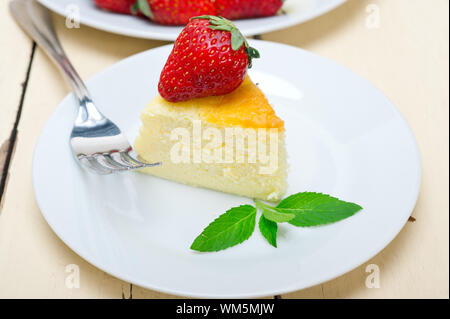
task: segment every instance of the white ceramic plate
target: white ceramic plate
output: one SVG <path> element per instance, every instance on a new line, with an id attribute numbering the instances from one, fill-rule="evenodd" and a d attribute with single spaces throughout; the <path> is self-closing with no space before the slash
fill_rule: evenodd
<path id="1" fill-rule="evenodd" d="M 164 26 L 152 23 L 145 19 L 140 19 L 132 16 L 117 14 L 98 9 L 92 0 L 37 0 L 60 15 L 66 16 L 70 12 L 73 5 L 77 5 L 79 9 L 81 23 L 85 24 L 92 27 L 111 32 L 129 36 L 152 39 L 169 40 L 175 40 L 181 31 L 181 27 L 174 27 Z M 285 14 L 267 18 L 251 19 L 236 21 L 237 25 L 243 33 L 247 36 L 255 35 L 277 30 L 295 25 L 310 20 L 331 10 L 345 2 L 347 0 L 287 0 L 283 7 Z"/>
<path id="2" fill-rule="evenodd" d="M 188 250 L 192 241 L 214 218 L 236 205 L 251 203 L 249 199 L 179 184 L 135 172 L 108 176 L 93 175 L 79 167 L 72 156 L 68 141 L 77 106 L 71 94 L 65 98 L 45 125 L 35 151 L 33 166 L 33 180 L 36 197 L 43 214 L 50 226 L 65 243 L 86 260 L 109 274 L 147 288 L 179 295 L 202 297 L 252 297 L 279 294 L 304 288 L 324 282 L 351 270 L 371 258 L 386 246 L 400 231 L 414 207 L 418 193 L 421 176 L 420 158 L 414 137 L 404 119 L 388 99 L 368 82 L 339 65 L 297 48 L 263 41 L 251 41 L 253 46 L 259 49 L 263 58 L 256 61 L 250 74 L 268 96 L 278 114 L 285 120 L 290 168 L 288 194 L 304 191 L 324 192 L 361 205 L 365 209 L 351 218 L 329 226 L 303 229 L 284 224 L 280 227 L 278 249 L 268 245 L 256 228 L 254 235 L 245 243 L 221 252 L 201 254 Z M 87 82 L 99 107 L 133 139 L 138 131 L 140 110 L 155 95 L 159 74 L 172 46 L 164 46 L 128 58 L 95 76 Z"/>

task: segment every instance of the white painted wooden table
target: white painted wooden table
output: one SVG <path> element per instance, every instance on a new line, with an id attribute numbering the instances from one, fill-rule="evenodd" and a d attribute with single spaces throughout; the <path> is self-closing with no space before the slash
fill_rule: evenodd
<path id="1" fill-rule="evenodd" d="M 332 12 L 308 23 L 273 33 L 262 35 L 262 39 L 280 42 L 301 47 L 340 63 L 366 78 L 383 91 L 398 107 L 408 121 L 418 141 L 423 161 L 423 182 L 420 196 L 412 217 L 395 240 L 377 256 L 352 272 L 326 283 L 280 297 L 289 298 L 449 298 L 449 124 L 449 2 L 445 0 L 349 0 L 346 4 Z M 36 204 L 31 183 L 31 166 L 33 150 L 41 128 L 69 89 L 49 60 L 15 24 L 7 8 L 8 0 L 1 0 L 0 5 L 0 118 L 0 174 L 5 186 L 1 195 L 0 220 L 0 298 L 160 298 L 173 297 L 131 285 L 108 275 L 84 261 L 60 241 L 45 222 Z M 53 15 L 57 30 L 63 44 L 77 68 L 85 79 L 122 59 L 135 53 L 165 44 L 165 42 L 128 38 L 99 31 L 83 26 L 79 29 L 66 29 L 63 18 Z M 75 264 L 80 267 L 80 288 L 66 288 L 66 265 Z M 367 276 L 366 267 L 374 263 L 380 267 L 380 288 L 366 288 L 365 281 Z"/>

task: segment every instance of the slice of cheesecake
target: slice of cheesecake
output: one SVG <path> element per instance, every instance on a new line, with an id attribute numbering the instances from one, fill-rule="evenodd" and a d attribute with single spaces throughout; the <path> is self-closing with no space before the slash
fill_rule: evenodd
<path id="1" fill-rule="evenodd" d="M 208 97 L 175 103 L 168 102 L 158 95 L 143 110 L 141 117 L 143 123 L 135 143 L 135 149 L 141 158 L 149 162 L 162 162 L 161 166 L 142 170 L 144 173 L 195 186 L 207 188 L 248 197 L 274 201 L 280 200 L 286 189 L 287 170 L 284 131 L 284 122 L 277 116 L 260 89 L 247 77 L 239 88 L 226 95 Z"/>

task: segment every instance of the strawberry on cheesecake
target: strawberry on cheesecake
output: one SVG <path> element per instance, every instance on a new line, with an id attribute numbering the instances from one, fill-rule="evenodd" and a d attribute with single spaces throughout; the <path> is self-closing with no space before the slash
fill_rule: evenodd
<path id="1" fill-rule="evenodd" d="M 277 116 L 262 92 L 246 74 L 252 59 L 259 57 L 259 53 L 249 45 L 237 28 L 229 20 L 212 16 L 201 16 L 190 21 L 178 38 L 162 72 L 158 88 L 160 95 L 156 96 L 144 109 L 141 116 L 143 124 L 135 143 L 135 149 L 141 158 L 148 162 L 161 161 L 162 166 L 141 170 L 145 173 L 187 184 L 244 196 L 274 201 L 279 200 L 286 190 L 287 169 L 284 136 L 284 122 Z"/>

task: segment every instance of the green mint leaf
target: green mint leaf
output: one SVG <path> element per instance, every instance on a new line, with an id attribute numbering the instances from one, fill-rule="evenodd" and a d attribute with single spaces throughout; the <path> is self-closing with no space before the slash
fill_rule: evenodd
<path id="1" fill-rule="evenodd" d="M 267 240 L 272 246 L 277 247 L 276 237 L 278 228 L 277 223 L 276 223 L 265 218 L 262 214 L 259 221 L 259 228 L 261 233 Z"/>
<path id="2" fill-rule="evenodd" d="M 362 209 L 362 207 L 353 203 L 342 201 L 334 197 L 325 194 L 310 192 L 308 192 L 294 194 L 288 197 L 283 200 L 277 205 L 276 210 L 283 213 L 290 213 L 296 216 L 288 222 L 291 224 L 300 227 L 306 227 L 322 225 L 333 223 L 349 217 L 355 214 Z"/>
<path id="3" fill-rule="evenodd" d="M 274 222 L 279 223 L 287 222 L 295 218 L 295 214 L 291 212 L 286 212 L 279 210 L 275 207 L 264 204 L 263 203 L 259 201 L 255 201 L 257 207 L 261 209 L 263 216 L 267 219 Z"/>
<path id="4" fill-rule="evenodd" d="M 204 230 L 194 241 L 190 248 L 197 251 L 204 252 L 208 252 L 219 251 L 236 245 L 241 243 L 249 238 L 253 232 L 255 227 L 256 212 L 257 212 L 256 208 L 250 205 L 245 205 L 232 208 L 220 216 L 207 226 Z"/>

